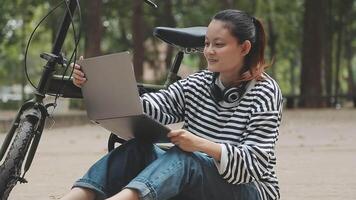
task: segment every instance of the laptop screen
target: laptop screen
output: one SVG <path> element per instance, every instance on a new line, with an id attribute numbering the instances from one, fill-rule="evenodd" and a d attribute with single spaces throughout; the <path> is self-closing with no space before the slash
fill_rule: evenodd
<path id="1" fill-rule="evenodd" d="M 108 119 L 113 118 L 139 115 L 143 113 L 141 104 L 137 88 L 137 84 L 135 79 L 133 66 L 129 52 L 118 53 L 112 54 L 80 60 L 77 62 L 81 66 L 87 80 L 82 87 L 82 91 L 86 108 L 87 109 L 88 117 L 92 120 Z"/>

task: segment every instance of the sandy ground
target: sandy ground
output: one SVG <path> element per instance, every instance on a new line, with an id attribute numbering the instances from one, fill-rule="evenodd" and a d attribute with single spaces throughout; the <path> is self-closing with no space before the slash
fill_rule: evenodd
<path id="1" fill-rule="evenodd" d="M 318 199 L 329 200 L 356 200 L 356 109 L 349 110 L 297 110 L 284 112 L 283 122 L 280 131 L 280 136 L 277 146 L 277 172 L 280 182 L 282 200 L 314 200 Z M 32 167 L 26 176 L 29 183 L 16 186 L 9 199 L 14 200 L 23 200 L 34 199 L 38 200 L 57 199 L 64 195 L 70 188 L 72 183 L 85 172 L 92 163 L 107 152 L 106 144 L 109 133 L 97 126 L 88 125 L 66 128 L 59 128 L 45 131 Z M 5 134 L 0 134 L 0 143 L 3 139 Z"/>

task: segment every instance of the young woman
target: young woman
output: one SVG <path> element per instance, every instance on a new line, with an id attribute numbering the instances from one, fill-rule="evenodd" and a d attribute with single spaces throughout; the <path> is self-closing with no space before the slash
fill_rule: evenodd
<path id="1" fill-rule="evenodd" d="M 281 120 L 282 100 L 281 92 L 276 82 L 264 72 L 265 65 L 264 61 L 265 33 L 260 21 L 244 12 L 236 10 L 224 10 L 215 15 L 209 25 L 206 36 L 204 52 L 208 65 L 208 69 L 194 74 L 171 85 L 168 89 L 153 93 L 144 94 L 141 98 L 145 113 L 164 124 L 184 122 L 183 129 L 171 131 L 168 136 L 175 147 L 165 151 L 152 144 L 143 144 L 134 139 L 120 146 L 95 163 L 83 177 L 75 183 L 70 193 L 62 199 L 91 199 L 130 200 L 147 199 L 161 200 L 165 199 L 228 200 L 256 200 L 279 199 L 279 191 L 278 182 L 275 172 L 276 159 L 275 154 L 275 144 L 278 138 L 278 128 Z M 74 73 L 74 83 L 80 87 L 85 81 L 85 77 L 77 64 Z"/>

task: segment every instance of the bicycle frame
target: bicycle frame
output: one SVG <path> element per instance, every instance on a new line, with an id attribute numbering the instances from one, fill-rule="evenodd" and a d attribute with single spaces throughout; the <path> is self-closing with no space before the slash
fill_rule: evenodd
<path id="1" fill-rule="evenodd" d="M 30 116 L 38 118 L 36 126 L 35 136 L 31 144 L 25 164 L 24 173 L 28 170 L 31 164 L 37 148 L 45 123 L 45 121 L 48 115 L 47 108 L 52 104 L 43 105 L 43 99 L 44 99 L 51 81 L 53 75 L 55 71 L 55 65 L 61 61 L 61 57 L 60 53 L 70 25 L 71 23 L 71 19 L 77 6 L 77 0 L 69 0 L 69 10 L 67 8 L 64 16 L 59 30 L 56 37 L 52 50 L 50 54 L 42 54 L 41 58 L 42 57 L 47 60 L 47 62 L 42 73 L 41 77 L 36 90 L 34 93 L 35 94 L 34 98 L 30 100 L 23 104 L 19 110 L 5 139 L 0 150 L 0 161 L 2 160 L 17 129 L 20 121 L 22 117 Z"/>

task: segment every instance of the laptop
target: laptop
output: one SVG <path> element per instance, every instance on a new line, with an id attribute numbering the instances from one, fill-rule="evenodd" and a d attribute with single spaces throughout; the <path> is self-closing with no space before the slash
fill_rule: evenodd
<path id="1" fill-rule="evenodd" d="M 132 58 L 129 52 L 121 52 L 112 54 L 84 59 L 77 62 L 82 68 L 87 80 L 82 87 L 82 91 L 87 112 L 89 119 L 115 134 L 119 137 L 128 140 L 133 138 L 137 138 L 146 142 L 168 141 L 167 134 L 171 129 L 154 120 L 144 113 L 139 95 L 132 62 Z"/>

